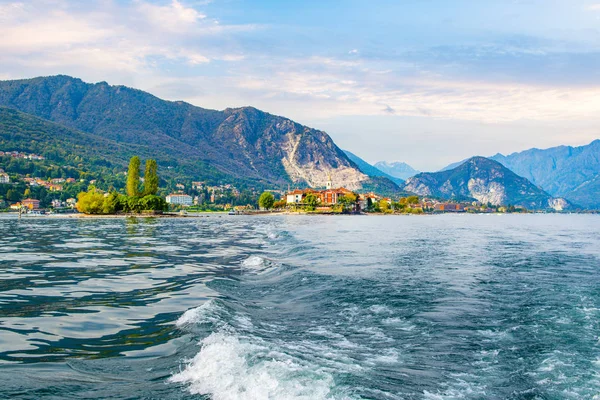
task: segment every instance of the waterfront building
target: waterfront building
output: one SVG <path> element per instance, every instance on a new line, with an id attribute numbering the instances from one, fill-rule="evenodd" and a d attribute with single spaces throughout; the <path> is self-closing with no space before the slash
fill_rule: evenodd
<path id="1" fill-rule="evenodd" d="M 174 193 L 176 194 L 171 194 L 167 196 L 166 197 L 166 202 L 170 204 L 176 204 L 186 206 L 191 206 L 193 203 L 193 199 L 191 196 L 184 194 L 180 194 Z"/>
<path id="2" fill-rule="evenodd" d="M 22 200 L 21 204 L 23 205 L 21 206 L 31 209 L 39 209 L 40 207 L 40 201 L 35 199 L 28 198 L 23 200 Z"/>

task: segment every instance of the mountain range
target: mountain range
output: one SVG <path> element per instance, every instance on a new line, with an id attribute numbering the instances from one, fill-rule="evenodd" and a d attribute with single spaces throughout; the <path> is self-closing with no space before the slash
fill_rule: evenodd
<path id="1" fill-rule="evenodd" d="M 0 82 L 0 150 L 15 150 L 42 154 L 59 165 L 99 171 L 124 171 L 131 155 L 157 159 L 163 174 L 177 179 L 243 182 L 258 187 L 322 187 L 331 179 L 334 185 L 362 191 L 374 191 L 387 195 L 404 195 L 410 192 L 447 199 L 474 199 L 495 204 L 523 205 L 528 208 L 567 207 L 571 205 L 600 209 L 600 140 L 578 147 L 562 146 L 545 150 L 533 149 L 505 156 L 498 154 L 490 158 L 476 157 L 455 164 L 442 171 L 434 173 L 420 173 L 402 162 L 370 164 L 351 152 L 341 150 L 325 132 L 304 126 L 284 117 L 272 115 L 252 107 L 231 108 L 221 111 L 205 109 L 180 101 L 165 101 L 145 92 L 122 86 L 111 86 L 104 82 L 90 84 L 66 75 Z M 569 199 L 570 204 L 558 197 Z"/>
<path id="2" fill-rule="evenodd" d="M 335 185 L 352 189 L 376 187 L 393 191 L 400 189 L 386 178 L 372 179 L 361 171 L 335 144 L 326 133 L 250 107 L 237 108 L 220 111 L 204 109 L 181 101 L 165 101 L 145 92 L 122 86 L 111 86 L 104 82 L 91 84 L 72 77 L 56 76 L 0 82 L 0 105 L 91 135 L 89 145 L 97 149 L 99 138 L 123 145 L 155 151 L 159 164 L 196 179 L 213 178 L 215 173 L 270 185 L 325 186 L 330 177 Z M 98 151 L 106 151 L 105 146 L 99 146 Z"/>
<path id="3" fill-rule="evenodd" d="M 509 204 L 522 206 L 531 209 L 541 209 L 552 208 L 560 210 L 567 208 L 571 205 L 563 199 L 555 199 L 548 193 L 533 184 L 528 180 L 516 174 L 498 162 L 484 157 L 473 157 L 454 168 L 432 173 L 421 173 L 407 180 L 405 189 L 422 196 L 429 196 L 447 199 L 466 200 L 474 199 L 482 203 L 490 203 L 494 205 L 505 205 Z"/>
<path id="4" fill-rule="evenodd" d="M 517 174 L 529 180 L 553 196 L 563 197 L 573 203 L 585 208 L 600 209 L 600 140 L 594 140 L 591 144 L 576 147 L 568 146 L 561 146 L 544 149 L 534 148 L 520 152 L 516 152 L 506 156 L 499 153 L 489 158 L 499 162 Z M 443 171 L 455 168 L 468 160 L 465 160 L 448 165 Z"/>
<path id="5" fill-rule="evenodd" d="M 416 170 L 406 163 L 398 161 L 392 162 L 380 161 L 376 163 L 373 166 L 393 177 L 405 180 L 419 173 L 421 171 Z"/>
<path id="6" fill-rule="evenodd" d="M 491 158 L 501 163 L 519 175 L 528 179 L 533 183 L 541 187 L 552 195 L 564 197 L 572 202 L 587 208 L 600 208 L 600 193 L 599 189 L 600 175 L 600 140 L 596 140 L 587 145 L 575 147 L 569 146 L 560 146 L 547 149 L 532 149 L 507 155 L 498 154 Z"/>
<path id="7" fill-rule="evenodd" d="M 351 161 L 352 161 L 357 165 L 361 172 L 371 177 L 383 177 L 388 179 L 394 182 L 401 187 L 403 187 L 405 183 L 403 179 L 390 175 L 376 167 L 370 164 L 361 158 L 349 151 L 344 150 L 345 153 Z"/>

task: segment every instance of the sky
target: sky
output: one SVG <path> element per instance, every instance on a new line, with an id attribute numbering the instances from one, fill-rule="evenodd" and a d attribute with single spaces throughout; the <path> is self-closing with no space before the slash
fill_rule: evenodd
<path id="1" fill-rule="evenodd" d="M 600 137 L 600 0 L 407 0 L 383 1 L 193 0 L 36 0 L 22 1 L 0 0 L 0 79 L 16 79 L 65 73 L 91 83 L 101 81 L 138 88 L 168 100 L 183 100 L 207 109 L 252 106 L 328 132 L 337 144 L 370 162 L 403 160 L 421 171 L 432 171 L 473 155 L 507 154 L 533 147 L 544 148 L 560 145 L 584 145 Z"/>

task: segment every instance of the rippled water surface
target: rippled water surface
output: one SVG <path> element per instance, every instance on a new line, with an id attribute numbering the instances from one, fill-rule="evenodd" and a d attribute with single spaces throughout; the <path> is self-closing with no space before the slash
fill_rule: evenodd
<path id="1" fill-rule="evenodd" d="M 88 219 L 0 217 L 0 398 L 33 399 L 45 398 L 64 399 L 252 399 L 600 399 L 600 215 L 450 215 L 415 217 L 335 217 L 281 216 L 253 217 L 212 215 L 204 218 L 164 219 Z"/>

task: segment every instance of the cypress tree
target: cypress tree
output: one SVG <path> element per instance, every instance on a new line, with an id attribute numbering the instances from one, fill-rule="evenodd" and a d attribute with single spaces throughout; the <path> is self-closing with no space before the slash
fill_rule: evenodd
<path id="1" fill-rule="evenodd" d="M 156 160 L 152 159 L 148 159 L 145 166 L 144 183 L 144 195 L 156 195 L 158 188 L 159 182 L 159 178 L 157 174 L 157 164 Z"/>
<path id="2" fill-rule="evenodd" d="M 140 160 L 138 156 L 133 156 L 130 160 L 128 171 L 127 181 L 126 186 L 127 195 L 131 197 L 135 197 L 140 195 L 139 188 L 139 184 L 140 178 L 139 174 L 140 164 Z"/>

